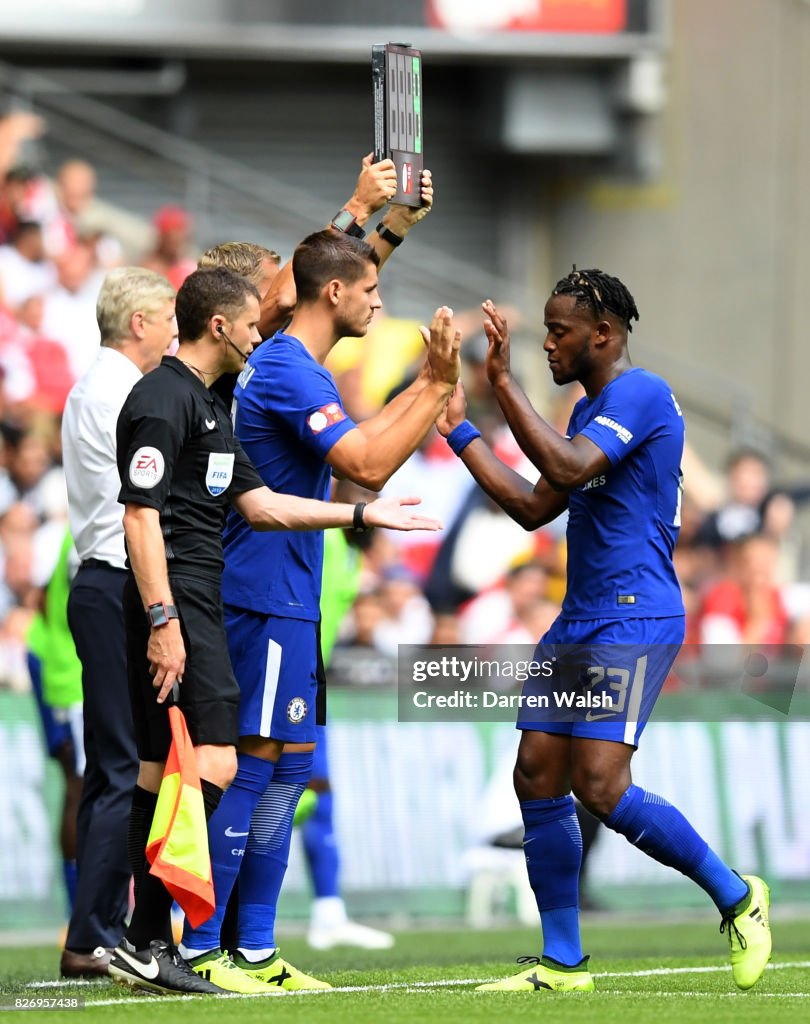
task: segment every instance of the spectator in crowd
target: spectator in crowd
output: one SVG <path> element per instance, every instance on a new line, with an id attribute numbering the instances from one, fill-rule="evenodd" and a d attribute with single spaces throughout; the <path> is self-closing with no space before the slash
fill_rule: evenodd
<path id="1" fill-rule="evenodd" d="M 0 511 L 0 664 L 6 684 L 16 688 L 24 686 L 27 678 L 26 653 L 26 638 L 37 604 L 37 592 L 33 580 L 34 558 L 34 541 L 38 518 L 29 504 L 14 500 L 5 510 Z"/>
<path id="2" fill-rule="evenodd" d="M 56 283 L 56 272 L 52 264 L 46 260 L 42 227 L 38 222 L 23 221 L 16 226 L 10 242 L 0 248 L 0 297 L 7 307 L 14 310 L 31 295 L 44 293 Z"/>
<path id="3" fill-rule="evenodd" d="M 67 351 L 71 371 L 75 379 L 83 376 L 95 359 L 98 351 L 99 333 L 96 315 L 96 305 L 103 274 L 97 266 L 95 248 L 91 240 L 82 238 L 61 253 L 56 262 L 58 279 L 56 285 L 46 293 L 42 319 L 42 330 L 44 334 L 61 342 Z"/>
<path id="4" fill-rule="evenodd" d="M 66 522 L 54 523 L 55 532 L 44 527 L 38 533 L 54 532 L 59 546 L 47 556 L 47 566 L 40 567 L 40 579 L 35 581 L 41 585 L 38 609 L 27 634 L 29 672 L 48 754 L 59 765 L 64 782 L 59 838 L 63 862 L 63 872 L 69 915 L 73 911 L 77 882 L 77 818 L 85 762 L 83 736 L 81 667 L 67 621 L 67 605 L 71 579 L 75 572 L 75 550 Z"/>
<path id="5" fill-rule="evenodd" d="M 58 169 L 54 183 L 54 214 L 45 224 L 45 241 L 47 251 L 53 258 L 57 258 L 77 243 L 84 233 L 83 216 L 93 202 L 96 193 L 97 177 L 94 167 L 85 160 L 74 158 L 63 163 Z"/>
<path id="6" fill-rule="evenodd" d="M 433 619 L 429 603 L 423 594 L 416 576 L 404 565 L 393 565 L 384 569 L 379 586 L 379 597 L 383 615 L 373 632 L 373 645 L 383 653 L 396 657 L 399 644 L 424 644 L 428 642 L 433 629 Z"/>
<path id="7" fill-rule="evenodd" d="M 537 638 L 547 630 L 559 612 L 559 605 L 548 600 L 548 580 L 546 572 L 537 561 L 531 560 L 514 565 L 499 584 L 481 593 L 462 608 L 459 618 L 461 642 L 467 644 L 536 644 Z"/>
<path id="8" fill-rule="evenodd" d="M 168 279 L 175 289 L 179 289 L 186 277 L 196 269 L 196 264 L 190 253 L 192 246 L 192 221 L 189 212 L 178 206 L 163 206 L 153 216 L 153 224 L 156 234 L 154 248 L 141 261 L 143 266 L 159 273 Z"/>
<path id="9" fill-rule="evenodd" d="M 770 486 L 770 469 L 767 461 L 761 454 L 751 449 L 740 449 L 732 454 L 727 463 L 727 493 L 725 501 L 718 509 L 707 516 L 698 534 L 697 542 L 714 550 L 757 532 L 761 529 L 763 508 Z"/>
<path id="10" fill-rule="evenodd" d="M 16 345 L 30 370 L 30 389 L 24 399 L 37 410 L 44 410 L 60 416 L 68 394 L 75 381 L 66 348 L 63 343 L 47 336 L 43 329 L 43 323 L 45 304 L 43 295 L 32 295 L 18 307 L 12 344 Z"/>
<path id="11" fill-rule="evenodd" d="M 700 611 L 700 642 L 705 645 L 729 644 L 744 645 L 780 645 L 788 642 L 790 621 L 777 573 L 779 556 L 778 544 L 770 537 L 761 533 L 738 539 L 734 544 L 730 554 L 728 572 L 705 593 Z"/>

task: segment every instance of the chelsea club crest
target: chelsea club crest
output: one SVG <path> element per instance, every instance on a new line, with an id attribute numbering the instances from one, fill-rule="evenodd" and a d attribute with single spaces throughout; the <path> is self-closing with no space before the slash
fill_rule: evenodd
<path id="1" fill-rule="evenodd" d="M 308 706 L 305 700 L 300 697 L 295 697 L 289 703 L 287 707 L 287 716 L 289 721 L 293 724 L 300 724 L 305 718 L 308 712 Z"/>

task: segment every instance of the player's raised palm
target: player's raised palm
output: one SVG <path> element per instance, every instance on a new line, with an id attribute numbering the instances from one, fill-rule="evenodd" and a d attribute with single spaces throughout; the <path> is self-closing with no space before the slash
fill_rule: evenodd
<path id="1" fill-rule="evenodd" d="M 434 314 L 429 329 L 422 327 L 421 332 L 427 346 L 427 357 L 429 374 L 432 380 L 446 384 L 450 388 L 454 386 L 459 377 L 461 365 L 460 360 L 461 332 L 453 327 L 453 310 L 443 305 Z"/>
<path id="2" fill-rule="evenodd" d="M 510 341 L 507 321 L 491 300 L 487 300 L 481 305 L 486 318 L 483 325 L 489 344 L 486 360 L 486 369 L 488 380 L 493 387 L 506 378 L 511 377 L 510 352 Z"/>

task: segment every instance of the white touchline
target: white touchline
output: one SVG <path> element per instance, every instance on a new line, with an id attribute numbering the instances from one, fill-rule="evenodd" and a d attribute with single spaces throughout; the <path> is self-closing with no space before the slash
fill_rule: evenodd
<path id="1" fill-rule="evenodd" d="M 281 997 L 322 996 L 332 993 L 381 992 L 399 990 L 410 992 L 485 983 L 497 980 L 497 978 L 464 978 L 419 982 L 406 982 L 371 985 L 341 986 L 322 990 L 305 990 L 293 992 L 280 991 L 247 995 L 230 993 L 217 999 L 260 999 Z M 637 971 L 593 973 L 594 978 L 626 978 L 726 972 L 731 971 L 728 965 L 709 965 L 705 966 L 662 968 Z M 748 993 L 731 992 L 725 993 L 692 991 L 634 992 L 612 989 L 598 989 L 596 994 L 641 997 L 665 996 L 670 997 L 715 997 L 732 998 L 748 996 Z M 197 1000 L 196 995 L 150 995 L 139 992 L 138 1001 L 152 998 L 160 1002 Z M 29 982 L 25 987 L 31 989 L 74 986 L 78 983 L 67 980 Z M 127 1004 L 134 1002 L 132 996 L 126 998 L 90 1000 L 85 1004 L 89 1007 Z M 810 967 L 810 961 L 769 963 L 767 970 L 775 970 Z M 755 992 L 757 998 L 810 998 L 810 993 L 765 993 Z M 97 986 L 98 982 L 86 982 L 85 984 Z"/>

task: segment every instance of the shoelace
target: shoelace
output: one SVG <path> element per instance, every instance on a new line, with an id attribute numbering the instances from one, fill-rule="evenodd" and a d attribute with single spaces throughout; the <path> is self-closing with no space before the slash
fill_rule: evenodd
<path id="1" fill-rule="evenodd" d="M 181 955 L 176 946 L 164 942 L 163 946 L 168 955 L 173 966 L 188 975 L 198 976 L 191 966 Z"/>
<path id="2" fill-rule="evenodd" d="M 223 954 L 220 960 L 220 965 L 227 969 L 236 971 L 240 971 L 236 964 L 227 956 Z"/>
<path id="3" fill-rule="evenodd" d="M 720 933 L 723 934 L 728 928 L 728 936 L 731 941 L 732 932 L 739 943 L 740 949 L 745 950 L 747 947 L 747 942 L 745 938 L 736 926 L 734 914 L 730 914 L 722 919 L 720 927 Z"/>

